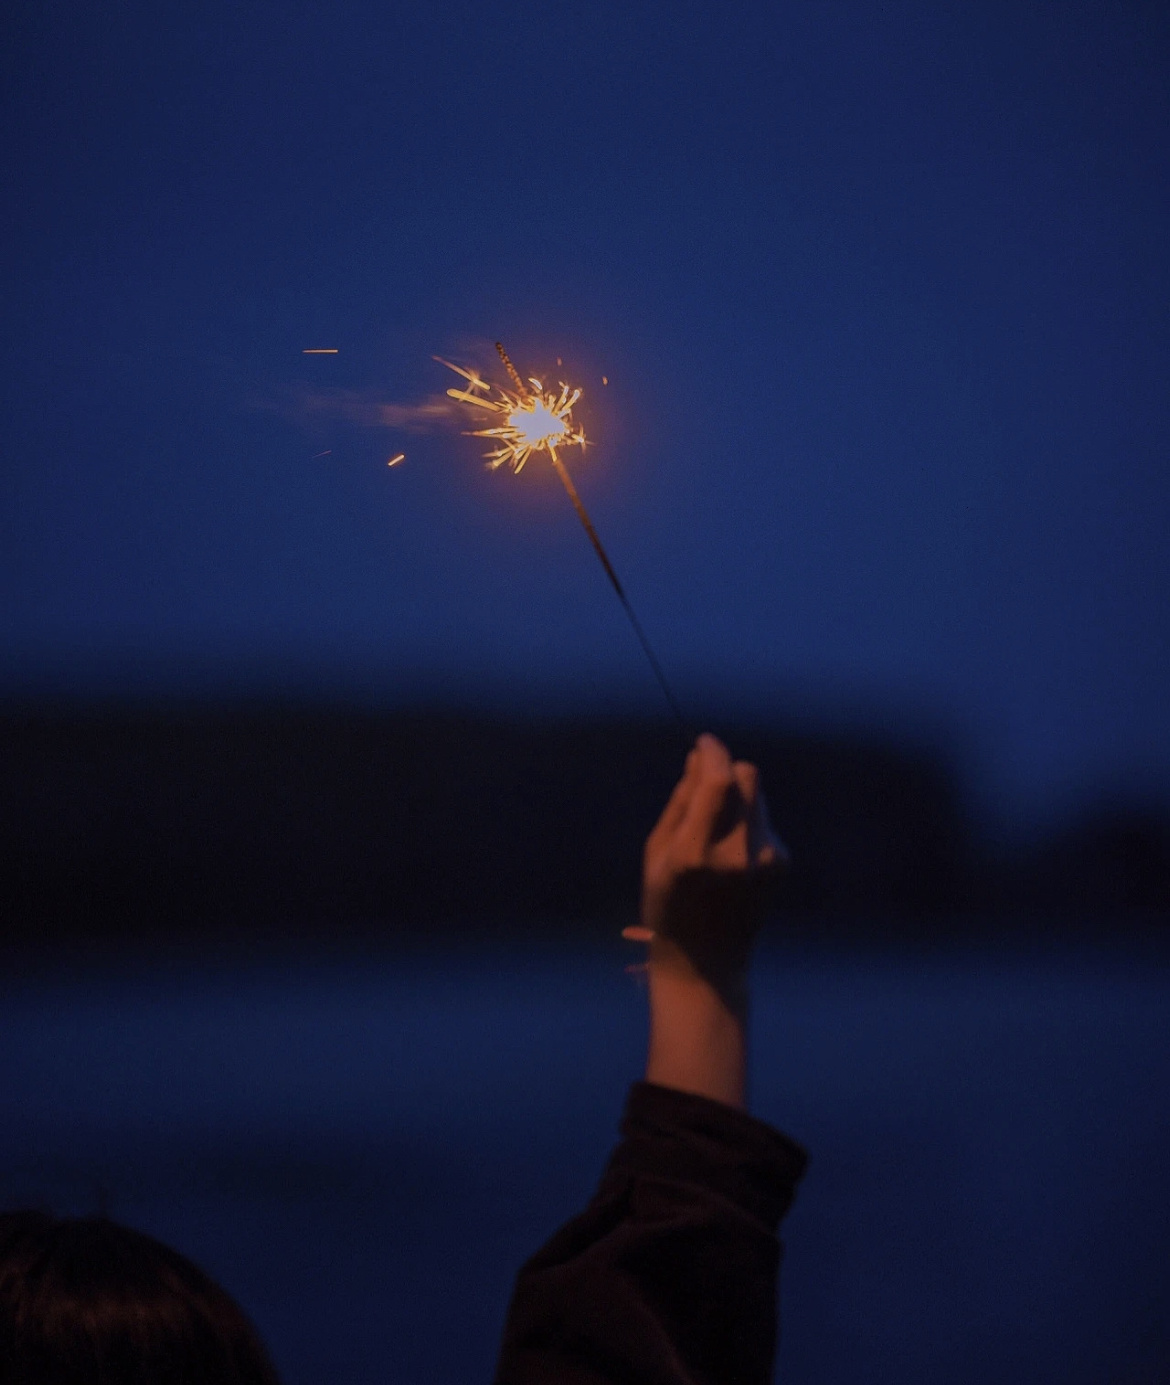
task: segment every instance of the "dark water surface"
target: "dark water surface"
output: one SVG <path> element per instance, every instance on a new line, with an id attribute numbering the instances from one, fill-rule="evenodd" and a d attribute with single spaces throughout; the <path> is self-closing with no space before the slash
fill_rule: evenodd
<path id="1" fill-rule="evenodd" d="M 61 1211 L 105 1210 L 178 1246 L 222 1281 L 258 1321 L 288 1385 L 489 1381 L 512 1279 L 520 1262 L 588 1198 L 614 1137 L 622 1100 L 645 1052 L 645 1002 L 621 951 L 511 949 L 356 960 L 306 959 L 227 967 L 123 966 L 97 974 L 9 977 L 0 994 L 0 1192 L 5 1206 L 46 1203 Z M 966 951 L 928 959 L 890 954 L 764 952 L 757 967 L 752 1109 L 808 1146 L 813 1161 L 786 1225 L 778 1379 L 791 1382 L 1149 1382 L 1170 1380 L 1170 967 L 1164 961 L 1087 949 L 1027 954 Z"/>

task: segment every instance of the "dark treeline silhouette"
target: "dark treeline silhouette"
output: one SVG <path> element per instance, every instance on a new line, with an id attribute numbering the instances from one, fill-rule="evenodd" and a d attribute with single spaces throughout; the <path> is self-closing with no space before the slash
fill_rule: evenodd
<path id="1" fill-rule="evenodd" d="M 64 934 L 118 939 L 241 929 L 389 935 L 422 927 L 448 932 L 492 922 L 518 928 L 555 919 L 587 925 L 631 916 L 635 907 L 641 843 L 679 771 L 683 747 L 671 725 L 615 719 L 535 721 L 432 712 L 386 713 L 290 707 L 172 708 L 9 709 L 0 720 L 0 940 L 27 943 Z M 1170 826 L 1157 812 L 1104 808 L 1039 847 L 992 850 L 969 825 L 954 773 L 942 757 L 872 735 L 822 735 L 720 725 L 737 754 L 756 760 L 794 864 L 781 899 L 789 917 L 808 927 L 875 933 L 955 929 L 961 919 L 1016 921 L 1059 915 L 1162 918 L 1170 909 Z"/>

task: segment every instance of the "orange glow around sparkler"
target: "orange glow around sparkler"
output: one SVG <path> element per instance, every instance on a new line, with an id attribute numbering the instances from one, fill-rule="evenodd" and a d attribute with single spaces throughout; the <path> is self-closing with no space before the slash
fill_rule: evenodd
<path id="1" fill-rule="evenodd" d="M 582 394 L 582 390 L 561 382 L 557 391 L 546 390 L 540 380 L 528 379 L 529 392 L 517 375 L 515 392 L 488 384 L 476 373 L 435 357 L 441 363 L 469 381 L 465 388 L 447 390 L 449 397 L 502 417 L 494 426 L 471 431 L 470 435 L 495 440 L 496 446 L 484 456 L 493 470 L 506 463 L 517 474 L 534 452 L 547 452 L 555 463 L 558 448 L 587 445 L 584 433 L 572 420 L 572 410 Z"/>

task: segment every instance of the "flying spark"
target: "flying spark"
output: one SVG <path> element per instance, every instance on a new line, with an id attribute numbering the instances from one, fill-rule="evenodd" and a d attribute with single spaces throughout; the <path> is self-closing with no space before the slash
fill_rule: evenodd
<path id="1" fill-rule="evenodd" d="M 389 467 L 393 467 L 404 460 L 405 460 L 405 453 L 400 453 L 389 458 L 387 464 Z"/>
<path id="2" fill-rule="evenodd" d="M 308 349 L 303 349 L 302 354 L 339 354 L 339 350 L 335 348 L 312 348 Z"/>

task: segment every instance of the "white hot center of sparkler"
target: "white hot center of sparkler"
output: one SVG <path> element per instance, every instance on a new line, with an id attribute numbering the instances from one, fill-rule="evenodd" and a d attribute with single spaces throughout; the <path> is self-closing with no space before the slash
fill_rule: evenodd
<path id="1" fill-rule="evenodd" d="M 516 410 L 508 416 L 508 424 L 519 435 L 518 439 L 528 446 L 534 448 L 538 447 L 542 442 L 555 445 L 566 436 L 568 429 L 566 423 L 553 412 L 543 400 L 533 400 L 527 407 Z"/>

